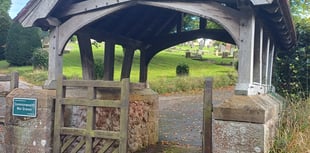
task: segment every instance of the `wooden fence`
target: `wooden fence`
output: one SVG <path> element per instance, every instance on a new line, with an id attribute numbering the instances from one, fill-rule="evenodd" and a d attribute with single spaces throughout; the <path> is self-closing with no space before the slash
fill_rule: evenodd
<path id="1" fill-rule="evenodd" d="M 124 79 L 120 82 L 109 81 L 93 80 L 64 80 L 62 78 L 58 79 L 56 94 L 55 114 L 54 131 L 54 140 L 53 153 L 61 153 L 65 152 L 70 146 L 74 144 L 73 150 L 69 150 L 73 153 L 78 152 L 82 150 L 87 153 L 94 153 L 94 147 L 98 145 L 99 143 L 98 139 L 108 139 L 100 149 L 97 153 L 109 152 L 118 153 L 127 153 L 128 122 L 129 93 L 129 79 Z M 96 130 L 95 125 L 96 107 L 101 107 L 120 108 L 120 131 L 112 131 Z M 64 127 L 64 110 L 65 106 L 82 106 L 87 107 L 86 124 L 86 128 L 82 128 Z M 104 100 L 96 99 L 96 90 L 100 88 L 119 88 L 121 92 L 120 95 L 120 100 Z M 87 97 L 82 98 L 80 97 L 66 97 L 66 89 L 71 87 L 87 88 Z M 119 143 L 118 148 L 114 148 L 112 147 Z M 75 140 L 80 139 L 77 141 Z"/>
<path id="2" fill-rule="evenodd" d="M 213 79 L 211 78 L 207 78 L 205 82 L 204 96 L 203 109 L 203 143 L 202 145 L 203 153 L 212 153 L 212 111 L 213 113 L 212 97 Z"/>
<path id="3" fill-rule="evenodd" d="M 3 123 L 4 121 L 5 109 L 6 109 L 5 107 L 6 103 L 4 99 L 13 89 L 18 88 L 19 80 L 19 74 L 16 72 L 12 72 L 11 74 L 0 76 L 0 82 L 10 82 L 9 85 L 10 83 L 9 87 L 10 86 L 9 90 L 7 92 L 6 90 L 0 91 L 0 98 L 1 96 L 0 105 L 0 123 Z M 5 89 L 5 87 L 2 88 Z"/>

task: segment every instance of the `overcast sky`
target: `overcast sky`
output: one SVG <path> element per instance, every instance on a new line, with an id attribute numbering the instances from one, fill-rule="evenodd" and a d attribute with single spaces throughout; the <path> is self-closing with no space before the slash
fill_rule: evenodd
<path id="1" fill-rule="evenodd" d="M 12 17 L 10 18 L 14 18 L 18 13 L 26 4 L 29 0 L 11 0 L 12 4 L 10 9 L 9 11 L 9 15 Z"/>

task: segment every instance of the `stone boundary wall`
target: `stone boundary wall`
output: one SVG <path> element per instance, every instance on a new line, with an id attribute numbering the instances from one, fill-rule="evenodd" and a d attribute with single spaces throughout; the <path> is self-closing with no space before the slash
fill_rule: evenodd
<path id="1" fill-rule="evenodd" d="M 1 148 L 0 152 L 13 153 L 50 153 L 52 150 L 51 146 L 52 144 L 52 129 L 54 113 L 54 107 L 55 91 L 50 90 L 28 89 L 21 89 L 19 88 L 12 91 L 6 98 L 5 130 L 5 149 Z M 13 98 L 37 98 L 37 117 L 33 118 L 12 116 L 12 106 Z"/>
<path id="2" fill-rule="evenodd" d="M 4 122 L 0 124 L 0 153 L 52 153 L 52 147 L 54 111 L 54 105 L 56 94 L 56 90 L 26 89 L 21 89 L 19 88 L 12 91 L 6 98 L 6 109 Z M 158 94 L 147 88 L 132 88 L 130 92 L 129 124 L 129 136 L 128 144 L 129 152 L 133 152 L 158 142 L 158 128 L 159 110 Z M 37 117 L 33 118 L 12 116 L 12 106 L 13 98 L 36 98 L 38 103 L 38 108 Z M 119 130 L 119 110 L 113 110 L 109 108 L 97 108 L 96 117 L 96 125 L 97 129 Z M 83 127 L 86 119 L 85 116 L 85 109 L 77 107 L 73 107 L 71 108 L 67 108 L 65 114 L 67 126 Z M 117 98 L 113 91 L 97 91 L 98 98 L 104 99 L 105 98 L 111 99 L 111 96 Z M 82 90 L 72 90 L 67 94 L 72 96 L 77 95 L 81 96 L 86 93 Z"/>

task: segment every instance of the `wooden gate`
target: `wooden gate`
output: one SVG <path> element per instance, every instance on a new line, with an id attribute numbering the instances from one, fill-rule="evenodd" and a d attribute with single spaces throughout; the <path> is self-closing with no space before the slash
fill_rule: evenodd
<path id="1" fill-rule="evenodd" d="M 128 121 L 129 93 L 129 79 L 124 79 L 120 82 L 109 81 L 93 80 L 73 80 L 63 80 L 62 78 L 58 80 L 57 85 L 55 111 L 54 136 L 53 153 L 61 153 L 66 152 L 70 146 L 74 145 L 73 149 L 69 151 L 73 153 L 84 151 L 83 152 L 87 153 L 91 153 L 95 152 L 94 148 L 99 144 L 99 139 L 109 139 L 109 141 L 105 141 L 103 145 L 100 145 L 100 149 L 96 151 L 98 153 L 110 152 L 117 153 L 127 153 Z M 120 131 L 109 131 L 99 130 L 95 129 L 96 107 L 120 108 Z M 79 128 L 65 127 L 64 122 L 64 110 L 65 106 L 80 106 L 87 107 L 86 124 L 86 128 Z M 120 89 L 120 100 L 104 100 L 96 99 L 96 90 L 102 88 L 116 88 Z M 87 88 L 87 97 L 82 98 L 80 97 L 75 97 L 66 98 L 66 89 L 69 87 Z M 119 144 L 117 148 L 111 147 Z"/>

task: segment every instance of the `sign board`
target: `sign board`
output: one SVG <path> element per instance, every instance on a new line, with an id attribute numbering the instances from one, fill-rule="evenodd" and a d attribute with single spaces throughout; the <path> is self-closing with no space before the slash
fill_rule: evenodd
<path id="1" fill-rule="evenodd" d="M 37 115 L 37 99 L 31 98 L 13 98 L 13 103 L 12 112 L 13 116 L 33 117 L 36 117 Z"/>

